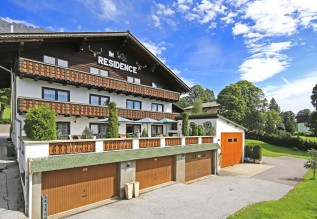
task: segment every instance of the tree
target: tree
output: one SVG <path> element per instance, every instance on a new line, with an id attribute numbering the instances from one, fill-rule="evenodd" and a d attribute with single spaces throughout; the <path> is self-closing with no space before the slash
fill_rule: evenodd
<path id="1" fill-rule="evenodd" d="M 189 126 L 188 121 L 188 113 L 186 112 L 185 111 L 182 115 L 182 135 L 184 136 L 188 136 L 189 134 L 189 129 L 188 124 Z"/>
<path id="2" fill-rule="evenodd" d="M 312 91 L 311 100 L 312 105 L 314 106 L 317 111 L 317 82 L 316 84 Z"/>
<path id="3" fill-rule="evenodd" d="M 187 97 L 181 97 L 178 103 L 177 102 L 178 106 L 180 106 L 182 108 L 187 108 L 185 107 L 191 106 L 191 104 L 188 99 Z"/>
<path id="4" fill-rule="evenodd" d="M 308 118 L 311 114 L 311 111 L 308 109 L 302 109 L 304 110 L 300 110 L 297 114 L 296 116 L 308 116 Z"/>
<path id="5" fill-rule="evenodd" d="M 203 101 L 202 99 L 203 103 L 215 101 L 215 96 L 213 91 L 207 88 L 205 91 L 206 95 L 206 97 Z"/>
<path id="6" fill-rule="evenodd" d="M 35 141 L 54 140 L 57 138 L 56 125 L 56 113 L 52 110 L 46 106 L 42 106 L 38 107 L 34 107 L 28 110 L 27 114 L 26 114 L 24 127 L 23 127 L 26 134 L 29 138 Z"/>
<path id="7" fill-rule="evenodd" d="M 191 135 L 194 136 L 198 136 L 198 127 L 196 123 L 193 123 L 191 126 L 192 131 Z"/>
<path id="8" fill-rule="evenodd" d="M 202 102 L 200 98 L 198 98 L 194 101 L 193 106 L 193 107 L 191 111 L 193 115 L 198 115 L 202 114 L 203 109 Z"/>
<path id="9" fill-rule="evenodd" d="M 316 177 L 317 163 L 317 150 L 315 149 L 309 149 L 308 151 L 309 159 L 304 165 L 307 169 L 311 169 L 313 172 L 313 179 L 317 178 Z"/>
<path id="10" fill-rule="evenodd" d="M 317 111 L 313 111 L 315 112 L 312 112 L 309 118 L 309 120 L 306 126 L 307 126 L 312 133 L 316 135 L 317 135 Z"/>
<path id="11" fill-rule="evenodd" d="M 269 106 L 269 110 L 274 110 L 278 112 L 279 114 L 280 112 L 280 108 L 275 99 L 273 97 L 270 101 Z"/>
<path id="12" fill-rule="evenodd" d="M 0 89 L 0 119 L 3 118 L 3 114 L 6 107 L 9 106 L 10 106 L 10 97 L 11 93 L 9 88 L 2 88 L 4 89 Z"/>
<path id="13" fill-rule="evenodd" d="M 213 91 L 207 88 L 206 90 L 200 85 L 194 85 L 191 89 L 187 96 L 180 98 L 178 105 L 183 108 L 193 105 L 194 101 L 199 98 L 201 99 L 202 103 L 211 102 L 215 100 L 215 96 Z"/>
<path id="14" fill-rule="evenodd" d="M 278 129 L 282 122 L 282 120 L 279 114 L 276 110 L 272 109 L 267 112 L 267 120 L 265 126 L 265 131 L 269 133 L 276 133 Z"/>
<path id="15" fill-rule="evenodd" d="M 226 86 L 223 90 L 222 89 L 218 95 L 218 99 L 217 100 L 220 105 L 219 112 L 220 114 L 229 119 L 240 124 L 244 123 L 246 108 L 246 106 L 241 94 L 241 87 L 235 84 L 230 84 L 232 85 Z"/>
<path id="16" fill-rule="evenodd" d="M 198 136 L 205 136 L 206 135 L 204 130 L 202 126 L 200 124 L 198 127 Z"/>
<path id="17" fill-rule="evenodd" d="M 264 131 L 264 128 L 267 121 L 267 116 L 266 112 L 259 111 L 255 111 L 251 113 L 249 117 L 246 118 L 246 123 L 249 130 L 255 130 L 259 132 Z"/>
<path id="18" fill-rule="evenodd" d="M 116 105 L 116 103 L 112 101 L 112 102 L 109 103 L 109 111 L 108 124 L 106 132 L 106 138 L 119 138 L 118 127 L 118 113 Z"/>
<path id="19" fill-rule="evenodd" d="M 281 116 L 285 131 L 286 131 L 292 134 L 296 131 L 297 127 L 297 125 L 295 121 L 295 114 L 291 111 L 285 111 L 287 112 L 283 112 L 279 115 Z"/>

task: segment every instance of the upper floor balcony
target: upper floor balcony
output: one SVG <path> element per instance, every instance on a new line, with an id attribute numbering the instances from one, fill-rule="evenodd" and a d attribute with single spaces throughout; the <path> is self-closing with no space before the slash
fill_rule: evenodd
<path id="1" fill-rule="evenodd" d="M 107 106 L 100 106 L 85 104 L 67 102 L 53 101 L 49 100 L 39 99 L 24 97 L 19 97 L 17 101 L 18 101 L 18 113 L 22 114 L 27 112 L 30 108 L 45 105 L 56 112 L 59 115 L 69 116 L 84 117 L 96 117 L 103 118 L 109 116 L 109 111 Z M 169 113 L 148 111 L 128 109 L 124 108 L 118 108 L 118 116 L 131 119 L 140 119 L 148 117 L 153 119 L 160 120 L 166 118 L 175 119 L 178 114 L 176 113 Z"/>
<path id="2" fill-rule="evenodd" d="M 19 69 L 20 77 L 24 76 L 33 78 L 36 80 L 41 79 L 65 84 L 69 84 L 77 86 L 82 86 L 90 88 L 94 88 L 100 90 L 105 90 L 111 92 L 122 93 L 151 98 L 160 100 L 178 102 L 180 94 L 177 92 L 170 91 L 158 88 L 154 88 L 149 86 L 137 84 L 128 83 L 127 81 L 123 81 L 107 77 L 104 77 L 73 69 L 60 66 L 57 66 L 37 61 L 24 58 L 19 58 Z"/>

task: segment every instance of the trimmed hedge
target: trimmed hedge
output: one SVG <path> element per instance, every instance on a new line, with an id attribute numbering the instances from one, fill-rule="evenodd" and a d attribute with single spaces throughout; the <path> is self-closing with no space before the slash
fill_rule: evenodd
<path id="1" fill-rule="evenodd" d="M 246 158 L 261 160 L 262 158 L 262 147 L 258 145 L 246 145 L 244 151 L 244 155 Z"/>
<path id="2" fill-rule="evenodd" d="M 246 134 L 246 139 L 251 139 L 260 140 L 270 144 L 277 145 L 284 147 L 292 148 L 296 147 L 300 150 L 307 150 L 313 148 L 313 149 L 317 149 L 317 142 L 312 141 L 308 140 L 305 140 L 299 137 L 290 137 L 273 135 L 269 135 L 264 133 L 248 132 Z"/>

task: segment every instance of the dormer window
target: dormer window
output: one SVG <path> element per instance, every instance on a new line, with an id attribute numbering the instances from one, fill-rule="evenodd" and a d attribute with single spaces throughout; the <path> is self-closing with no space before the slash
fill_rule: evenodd
<path id="1" fill-rule="evenodd" d="M 108 71 L 107 70 L 97 69 L 99 68 L 90 67 L 90 73 L 95 74 L 106 77 L 108 77 Z"/>
<path id="2" fill-rule="evenodd" d="M 56 65 L 64 67 L 68 67 L 68 61 L 61 59 L 57 58 L 44 55 L 43 61 L 45 62 L 43 63 L 53 64 L 51 65 Z"/>
<path id="3" fill-rule="evenodd" d="M 127 80 L 130 84 L 131 83 L 140 84 L 140 79 L 138 78 L 136 78 L 129 76 L 128 75 Z"/>

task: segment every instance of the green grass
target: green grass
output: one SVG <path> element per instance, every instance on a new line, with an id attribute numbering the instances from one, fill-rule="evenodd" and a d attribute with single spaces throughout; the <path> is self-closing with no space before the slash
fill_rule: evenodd
<path id="1" fill-rule="evenodd" d="M 244 219 L 267 218 L 289 219 L 306 218 L 317 218 L 317 179 L 312 181 L 312 172 L 310 171 L 298 185 L 285 196 L 281 199 L 277 201 L 270 201 L 258 203 L 252 205 L 239 211 L 233 215 L 228 218 Z"/>
<path id="2" fill-rule="evenodd" d="M 282 147 L 274 145 L 269 144 L 262 141 L 256 140 L 250 140 L 249 139 L 245 140 L 245 142 L 246 145 L 260 145 L 262 148 L 262 156 L 276 157 L 283 156 L 288 156 L 297 158 L 308 159 L 307 152 L 305 151 L 295 151 L 290 148 Z"/>
<path id="3" fill-rule="evenodd" d="M 305 136 L 300 136 L 300 138 L 303 138 L 301 139 L 312 141 L 317 142 L 317 137 Z"/>
<path id="4" fill-rule="evenodd" d="M 4 110 L 3 119 L 10 119 L 11 116 L 10 109 L 11 111 L 10 107 L 8 107 Z"/>

